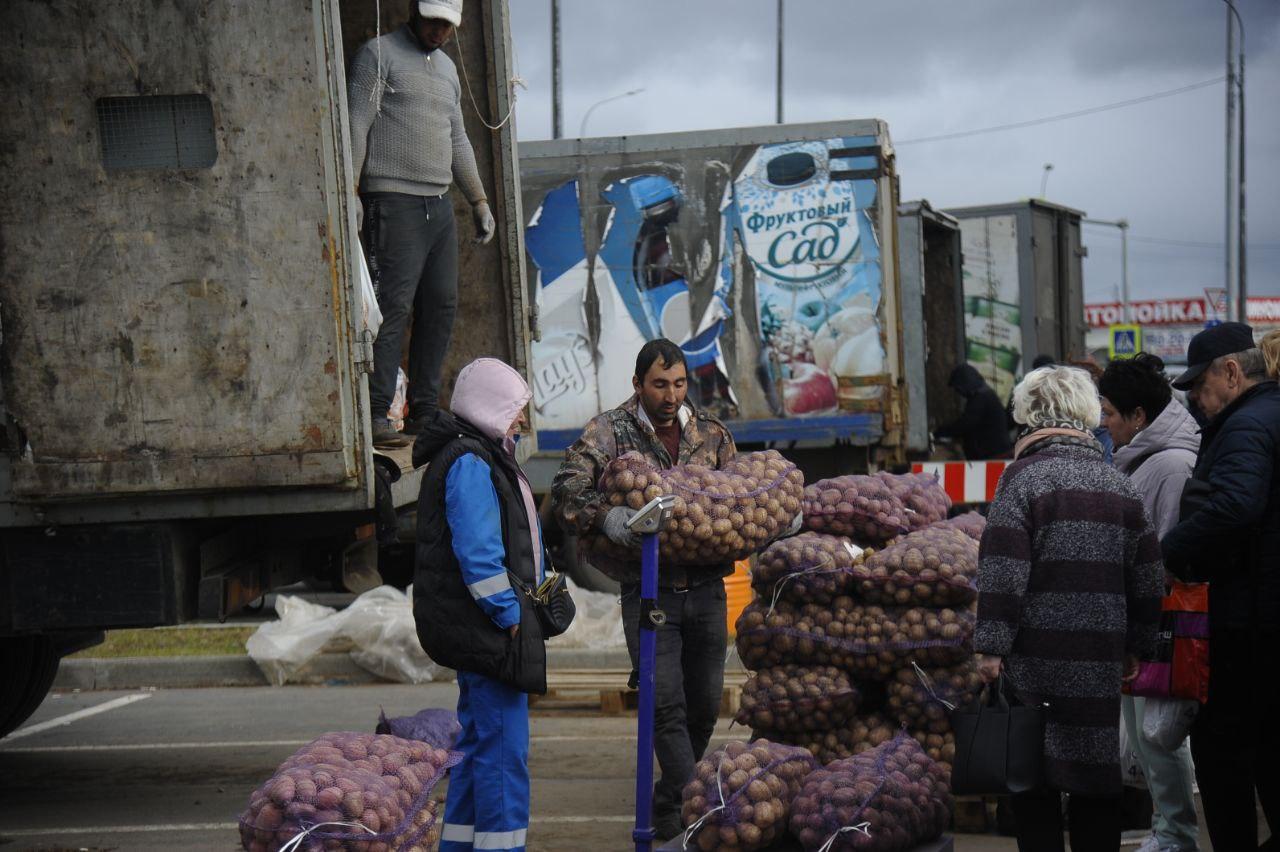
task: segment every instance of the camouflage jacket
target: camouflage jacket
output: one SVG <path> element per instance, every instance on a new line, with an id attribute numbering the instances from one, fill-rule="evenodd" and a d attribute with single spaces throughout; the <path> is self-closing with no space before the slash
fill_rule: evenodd
<path id="1" fill-rule="evenodd" d="M 680 410 L 682 425 L 678 459 L 673 460 L 641 410 L 638 396 L 634 395 L 620 406 L 596 416 L 586 426 L 581 437 L 566 451 L 566 457 L 554 479 L 552 493 L 557 518 L 565 530 L 586 537 L 600 535 L 605 516 L 611 507 L 597 489 L 599 478 L 610 461 L 628 452 L 639 452 L 657 467 L 665 469 L 675 465 L 698 464 L 718 469 L 737 454 L 736 446 L 728 430 L 718 419 L 687 404 Z M 732 566 L 698 566 L 687 571 L 683 567 L 662 565 L 662 585 L 686 586 L 691 574 L 722 576 L 732 572 Z M 593 555 L 587 557 L 592 564 L 619 582 L 639 582 L 639 561 L 622 564 Z"/>

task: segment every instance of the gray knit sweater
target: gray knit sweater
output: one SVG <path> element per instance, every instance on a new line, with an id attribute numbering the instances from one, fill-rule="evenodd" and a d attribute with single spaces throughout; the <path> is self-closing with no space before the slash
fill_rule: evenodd
<path id="1" fill-rule="evenodd" d="M 472 205 L 486 198 L 473 151 L 465 132 L 461 107 L 461 89 L 454 62 L 440 49 L 427 55 L 407 25 L 364 45 L 355 57 L 347 83 L 353 159 L 361 192 L 396 192 L 424 196 L 442 196 L 455 181 Z"/>

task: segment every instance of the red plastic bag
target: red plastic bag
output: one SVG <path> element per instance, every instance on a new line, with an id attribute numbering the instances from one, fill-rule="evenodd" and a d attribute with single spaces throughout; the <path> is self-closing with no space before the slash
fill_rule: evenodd
<path id="1" fill-rule="evenodd" d="M 1174 581 L 1170 591 L 1163 599 L 1161 623 L 1157 648 L 1151 659 L 1140 661 L 1138 677 L 1126 688 L 1129 694 L 1142 697 L 1194 699 L 1204 704 L 1208 697 L 1209 671 L 1209 584 L 1191 584 Z"/>

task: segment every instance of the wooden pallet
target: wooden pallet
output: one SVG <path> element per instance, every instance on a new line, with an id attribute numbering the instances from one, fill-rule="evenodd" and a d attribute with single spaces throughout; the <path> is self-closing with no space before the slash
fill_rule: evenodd
<path id="1" fill-rule="evenodd" d="M 629 688 L 627 684 L 631 671 L 623 669 L 585 669 L 548 672 L 548 693 L 544 696 L 530 696 L 530 706 L 542 711 L 571 710 L 592 710 L 604 715 L 619 715 L 635 710 L 638 704 L 638 691 Z M 741 686 L 746 676 L 744 672 L 730 671 L 725 673 L 725 682 L 721 702 L 721 715 L 731 715 L 737 711 L 741 693 Z"/>

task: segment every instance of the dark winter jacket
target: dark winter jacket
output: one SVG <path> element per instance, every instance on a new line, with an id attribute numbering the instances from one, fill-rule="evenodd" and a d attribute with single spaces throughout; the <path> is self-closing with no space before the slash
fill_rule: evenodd
<path id="1" fill-rule="evenodd" d="M 1216 416 L 1202 431 L 1200 453 L 1182 507 L 1181 520 L 1162 540 L 1166 568 L 1184 580 L 1210 582 L 1211 628 L 1247 629 L 1252 626 L 1255 612 L 1259 627 L 1266 628 L 1280 624 L 1280 388 L 1275 381 L 1264 381 L 1248 390 Z"/>
<path id="2" fill-rule="evenodd" d="M 1004 458 L 1010 453 L 1012 446 L 1007 426 L 1005 409 L 994 391 L 989 387 L 975 368 L 968 364 L 961 364 L 952 371 L 949 382 L 950 387 L 966 399 L 965 407 L 959 419 L 935 432 L 938 438 L 956 438 L 961 440 L 965 457 L 972 460 Z"/>
<path id="3" fill-rule="evenodd" d="M 980 545 L 978 619 L 973 642 L 976 652 L 1004 657 L 1006 675 L 1018 699 L 1029 704 L 1049 703 L 1044 746 L 1045 781 L 1051 789 L 1092 796 L 1109 796 L 1121 793 L 1118 733 L 1121 682 L 1125 655 L 1143 656 L 1154 649 L 1163 589 L 1159 544 L 1140 497 L 1126 476 L 1103 462 L 1098 442 L 1082 433 L 1080 438 L 1052 437 L 1033 444 L 1004 470 Z"/>
<path id="4" fill-rule="evenodd" d="M 506 592 L 520 608 L 507 617 L 503 611 L 487 612 L 465 581 L 448 515 L 446 495 L 449 472 L 459 460 L 472 457 L 487 467 L 500 512 L 501 540 L 505 565 L 526 585 L 536 585 L 536 564 L 531 523 L 520 488 L 520 473 L 513 458 L 500 444 L 463 419 L 441 411 L 414 442 L 415 464 L 428 463 L 421 487 L 418 508 L 414 595 L 414 614 L 419 640 L 426 654 L 441 665 L 486 675 L 526 692 L 542 694 L 546 691 L 546 655 L 540 628 L 525 596 L 512 589 Z M 509 621 L 521 625 L 514 639 L 501 624 Z"/>

